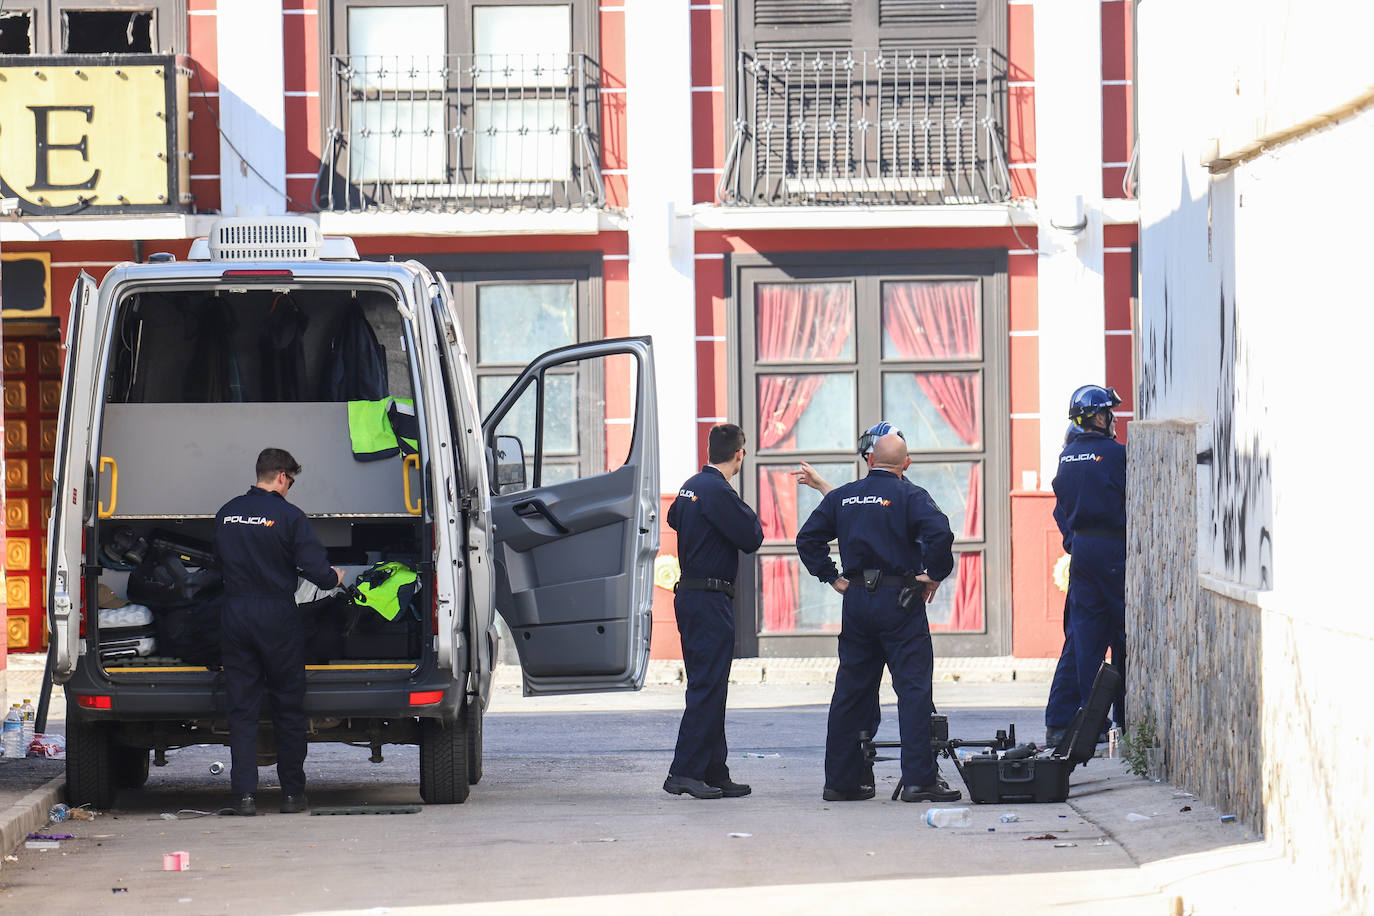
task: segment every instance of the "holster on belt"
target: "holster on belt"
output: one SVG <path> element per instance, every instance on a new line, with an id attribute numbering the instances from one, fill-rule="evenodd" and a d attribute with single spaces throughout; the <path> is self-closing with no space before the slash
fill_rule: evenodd
<path id="1" fill-rule="evenodd" d="M 883 578 L 883 574 L 881 570 L 873 569 L 865 569 L 861 571 L 863 584 L 866 591 L 871 594 L 875 592 L 881 583 Z"/>

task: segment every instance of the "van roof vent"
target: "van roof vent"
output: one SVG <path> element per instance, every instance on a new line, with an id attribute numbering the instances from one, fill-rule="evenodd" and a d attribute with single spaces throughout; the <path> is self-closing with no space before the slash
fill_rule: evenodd
<path id="1" fill-rule="evenodd" d="M 214 261 L 312 260 L 319 258 L 323 243 L 323 238 L 317 224 L 309 218 L 294 216 L 281 216 L 269 218 L 227 218 L 219 220 L 212 226 L 208 238 L 210 258 Z"/>

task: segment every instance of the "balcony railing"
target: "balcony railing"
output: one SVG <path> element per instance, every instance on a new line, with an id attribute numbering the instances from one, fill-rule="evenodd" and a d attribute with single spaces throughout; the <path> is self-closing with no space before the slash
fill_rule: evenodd
<path id="1" fill-rule="evenodd" d="M 330 147 L 316 190 L 317 204 L 325 210 L 455 212 L 600 208 L 605 198 L 600 168 L 599 67 L 585 54 L 522 53 L 403 57 L 358 55 L 334 58 L 329 110 Z"/>
<path id="2" fill-rule="evenodd" d="M 1006 201 L 1010 195 L 1010 179 L 1004 154 L 1005 62 L 990 49 L 968 47 L 864 50 L 747 50 L 739 54 L 736 76 L 736 119 L 717 198 L 726 205 L 954 204 Z"/>

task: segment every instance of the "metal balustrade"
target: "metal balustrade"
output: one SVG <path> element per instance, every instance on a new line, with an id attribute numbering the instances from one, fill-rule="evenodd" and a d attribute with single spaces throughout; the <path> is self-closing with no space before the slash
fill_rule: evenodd
<path id="1" fill-rule="evenodd" d="M 734 131 L 716 196 L 723 205 L 809 206 L 855 204 L 947 204 L 1008 201 L 1011 191 L 1003 141 L 1007 83 L 1005 61 L 987 47 L 937 48 L 888 48 L 873 50 L 745 50 L 738 55 Z"/>
<path id="2" fill-rule="evenodd" d="M 532 53 L 466 54 L 410 57 L 357 55 L 333 57 L 329 106 L 329 144 L 314 195 L 320 209 L 346 211 L 470 212 L 599 208 L 605 201 L 600 165 L 600 69 L 584 53 Z"/>

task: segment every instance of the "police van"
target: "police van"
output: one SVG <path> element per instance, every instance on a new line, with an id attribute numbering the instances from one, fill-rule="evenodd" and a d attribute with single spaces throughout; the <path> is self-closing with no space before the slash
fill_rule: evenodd
<path id="1" fill-rule="evenodd" d="M 500 376 L 482 378 L 485 419 L 460 317 L 444 277 L 417 262 L 363 262 L 350 239 L 323 237 L 309 218 L 221 219 L 181 263 L 166 254 L 113 267 L 99 285 L 83 272 L 72 290 L 49 531 L 47 593 L 53 679 L 66 687 L 67 785 L 71 803 L 109 806 L 118 790 L 138 788 L 172 748 L 228 742 L 222 671 L 168 651 L 181 644 L 113 640 L 113 626 L 152 545 L 210 545 L 217 508 L 252 485 L 255 456 L 267 445 L 289 450 L 304 467 L 288 498 L 305 512 L 347 582 L 375 564 L 397 560 L 416 573 L 413 594 L 398 621 L 351 617 L 345 639 L 307 667 L 308 740 L 362 745 L 379 761 L 384 744 L 419 745 L 419 794 L 428 803 L 462 803 L 482 774 L 482 725 L 500 645 L 494 612 L 504 617 L 519 656 L 526 695 L 640 689 L 647 667 L 659 495 L 653 356 L 648 338 L 602 340 L 563 347 L 511 368 L 508 390 Z M 413 416 L 392 450 L 375 448 L 397 406 Z M 272 760 L 271 728 L 260 728 L 260 761 Z M 187 546 L 179 560 L 193 569 L 199 555 Z"/>

